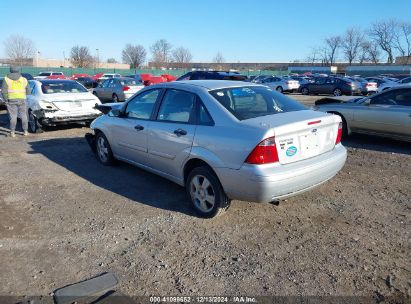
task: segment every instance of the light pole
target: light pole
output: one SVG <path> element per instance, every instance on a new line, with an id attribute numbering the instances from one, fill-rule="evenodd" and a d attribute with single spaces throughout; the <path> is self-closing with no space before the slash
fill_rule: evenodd
<path id="1" fill-rule="evenodd" d="M 98 48 L 96 49 L 97 55 L 97 69 L 99 66 L 99 49 Z"/>

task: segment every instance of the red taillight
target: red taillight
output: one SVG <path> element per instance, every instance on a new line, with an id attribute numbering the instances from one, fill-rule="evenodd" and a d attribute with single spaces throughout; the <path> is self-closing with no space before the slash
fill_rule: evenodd
<path id="1" fill-rule="evenodd" d="M 341 142 L 343 128 L 342 127 L 342 122 L 340 122 L 338 128 L 338 130 L 335 144 L 337 144 Z"/>
<path id="2" fill-rule="evenodd" d="M 123 91 L 127 91 L 131 88 L 128 86 L 124 86 L 123 89 Z"/>
<path id="3" fill-rule="evenodd" d="M 321 123 L 321 120 L 316 120 L 318 121 L 314 121 L 308 122 L 308 125 L 311 125 Z"/>
<path id="4" fill-rule="evenodd" d="M 279 160 L 274 137 L 271 137 L 264 140 L 257 145 L 247 158 L 245 162 L 249 164 L 264 164 L 278 162 Z"/>

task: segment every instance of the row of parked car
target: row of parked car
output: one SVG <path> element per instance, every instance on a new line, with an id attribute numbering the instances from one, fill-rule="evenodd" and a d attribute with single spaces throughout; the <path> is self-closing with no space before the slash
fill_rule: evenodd
<path id="1" fill-rule="evenodd" d="M 286 198 L 311 189 L 333 177 L 344 165 L 347 153 L 341 142 L 342 137 L 352 132 L 369 133 L 411 141 L 411 86 L 396 86 L 371 96 L 344 101 L 334 98 L 323 99 L 316 102 L 316 106 L 310 109 L 281 93 L 279 89 L 265 85 L 269 82 L 254 83 L 237 73 L 215 71 L 201 74 L 207 80 L 198 80 L 195 72 L 184 75 L 175 81 L 145 86 L 132 77 L 107 77 L 99 87 L 88 90 L 77 81 L 69 79 L 35 79 L 28 81 L 32 92 L 27 98 L 29 113 L 29 127 L 31 132 L 38 132 L 45 126 L 76 122 L 91 123 L 92 133 L 85 135 L 98 160 L 105 165 L 111 165 L 116 160 L 122 160 L 169 179 L 185 188 L 195 210 L 203 217 L 213 217 L 223 213 L 234 199 L 259 202 L 270 202 Z M 98 95 L 118 84 L 124 95 L 124 102 L 101 104 Z M 344 79 L 347 77 L 319 76 L 326 79 Z M 114 101 L 110 91 L 105 97 L 109 100 Z M 282 78 L 286 82 L 293 82 L 298 80 Z"/>

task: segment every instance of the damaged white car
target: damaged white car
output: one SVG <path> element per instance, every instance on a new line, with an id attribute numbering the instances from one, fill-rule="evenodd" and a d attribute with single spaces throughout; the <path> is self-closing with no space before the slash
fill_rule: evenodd
<path id="1" fill-rule="evenodd" d="M 63 124 L 78 123 L 82 123 L 87 124 L 102 114 L 94 106 L 101 104 L 98 98 L 92 94 L 83 86 L 76 81 L 68 80 L 31 80 L 29 83 L 31 90 L 31 94 L 27 96 L 27 105 L 29 117 L 29 131 L 33 133 L 40 132 L 44 126 L 55 126 Z"/>

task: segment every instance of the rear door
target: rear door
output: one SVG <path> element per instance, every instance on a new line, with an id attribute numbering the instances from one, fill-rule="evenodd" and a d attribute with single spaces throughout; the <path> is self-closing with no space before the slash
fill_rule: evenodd
<path id="1" fill-rule="evenodd" d="M 128 102 L 125 108 L 124 115 L 123 117 L 113 117 L 110 123 L 112 132 L 111 135 L 112 148 L 115 154 L 130 161 L 141 164 L 146 165 L 148 160 L 147 147 L 147 134 L 155 104 L 160 95 L 162 89 L 155 89 L 138 94 Z"/>
<path id="2" fill-rule="evenodd" d="M 189 156 L 191 149 L 196 129 L 195 120 L 195 106 L 198 97 L 194 94 L 186 91 L 173 89 L 168 89 L 165 94 L 158 111 L 156 119 L 150 123 L 150 129 L 148 139 L 149 166 L 170 176 L 180 178 L 181 167 L 185 159 Z"/>
<path id="3" fill-rule="evenodd" d="M 355 128 L 361 130 L 387 134 L 388 133 L 406 135 L 411 136 L 411 89 L 400 89 L 386 92 L 371 98 L 370 105 L 359 106 L 354 112 Z"/>
<path id="4" fill-rule="evenodd" d="M 321 94 L 323 91 L 323 87 L 325 83 L 325 79 L 323 78 L 316 78 L 314 82 L 308 85 L 310 93 L 317 94 Z"/>

